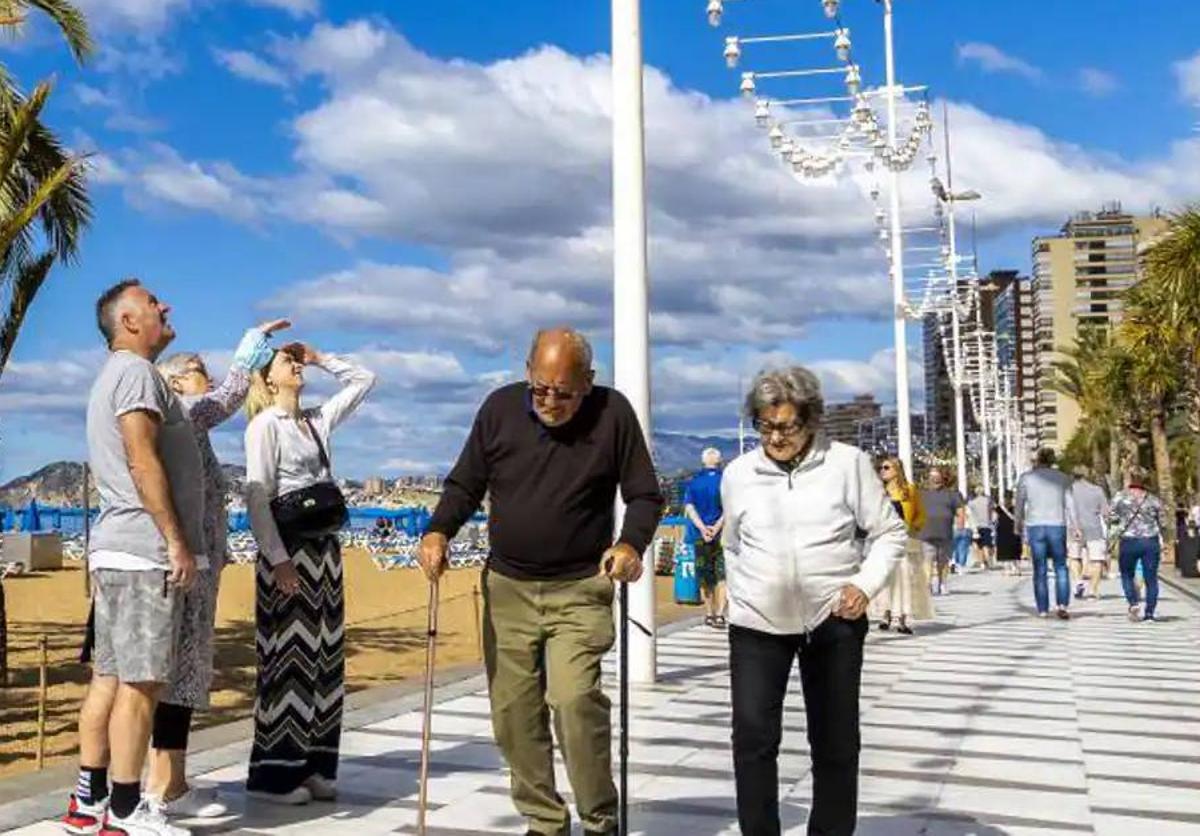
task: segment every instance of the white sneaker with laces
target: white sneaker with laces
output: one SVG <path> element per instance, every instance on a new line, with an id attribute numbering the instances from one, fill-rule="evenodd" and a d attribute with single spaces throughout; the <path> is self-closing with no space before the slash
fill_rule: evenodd
<path id="1" fill-rule="evenodd" d="M 303 785 L 309 790 L 313 799 L 319 801 L 336 801 L 338 793 L 335 783 L 330 781 L 319 775 L 313 775 L 306 779 Z"/>
<path id="2" fill-rule="evenodd" d="M 216 788 L 192 786 L 182 795 L 166 802 L 153 797 L 150 802 L 166 816 L 177 818 L 217 818 L 225 815 L 229 809 L 218 800 Z"/>
<path id="3" fill-rule="evenodd" d="M 191 831 L 169 824 L 162 812 L 154 807 L 147 798 L 143 798 L 139 805 L 128 817 L 122 818 L 115 815 L 110 809 L 102 832 L 103 836 L 176 836 L 191 836 Z"/>

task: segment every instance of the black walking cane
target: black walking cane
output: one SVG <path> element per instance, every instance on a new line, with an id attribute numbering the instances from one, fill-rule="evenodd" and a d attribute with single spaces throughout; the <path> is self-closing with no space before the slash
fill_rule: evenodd
<path id="1" fill-rule="evenodd" d="M 628 770 L 629 748 L 629 690 L 628 661 L 629 637 L 628 628 L 631 623 L 647 636 L 653 635 L 645 626 L 630 617 L 628 582 L 621 581 L 619 591 L 619 667 L 618 671 L 620 704 L 619 721 L 619 796 L 618 831 L 620 836 L 625 836 L 629 833 L 628 824 Z"/>

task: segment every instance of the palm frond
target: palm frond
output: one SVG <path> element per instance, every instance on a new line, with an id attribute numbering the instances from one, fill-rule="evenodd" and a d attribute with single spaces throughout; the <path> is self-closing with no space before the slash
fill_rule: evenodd
<path id="1" fill-rule="evenodd" d="M 48 252 L 19 266 L 11 279 L 8 307 L 4 314 L 0 328 L 0 375 L 2 375 L 15 344 L 22 323 L 35 296 L 48 276 L 56 258 L 54 252 Z"/>
<path id="2" fill-rule="evenodd" d="M 60 31 L 76 61 L 82 64 L 94 53 L 95 47 L 86 18 L 80 9 L 68 0 L 17 0 L 18 4 L 39 10 L 49 17 Z"/>

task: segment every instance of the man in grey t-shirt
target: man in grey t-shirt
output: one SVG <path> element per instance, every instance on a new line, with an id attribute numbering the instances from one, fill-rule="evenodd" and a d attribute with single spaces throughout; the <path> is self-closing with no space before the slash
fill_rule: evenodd
<path id="1" fill-rule="evenodd" d="M 92 579 L 95 644 L 93 676 L 80 715 L 80 777 L 63 821 L 69 832 L 128 832 L 146 836 L 179 836 L 188 832 L 169 825 L 157 808 L 141 796 L 140 780 L 147 752 L 155 701 L 170 673 L 184 590 L 192 583 L 203 542 L 202 461 L 190 423 L 178 400 L 152 364 L 175 336 L 167 318 L 169 307 L 132 279 L 108 289 L 96 303 L 97 322 L 111 352 L 89 396 L 87 431 L 90 463 L 101 499 L 101 513 L 91 533 L 88 561 Z M 111 769 L 112 791 L 107 788 Z"/>
<path id="2" fill-rule="evenodd" d="M 932 563 L 935 577 L 935 594 L 942 595 L 945 590 L 952 553 L 955 523 L 961 520 L 964 513 L 964 499 L 958 491 L 947 487 L 945 474 L 940 468 L 932 468 L 929 473 L 928 479 L 929 489 L 921 491 L 921 498 L 925 513 L 925 524 L 918 535 L 925 558 Z"/>

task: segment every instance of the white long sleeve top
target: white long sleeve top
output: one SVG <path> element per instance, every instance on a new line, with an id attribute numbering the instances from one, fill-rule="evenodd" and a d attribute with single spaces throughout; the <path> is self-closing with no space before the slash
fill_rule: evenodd
<path id="1" fill-rule="evenodd" d="M 279 407 L 271 407 L 258 414 L 249 424 L 245 433 L 247 468 L 245 491 L 251 526 L 260 551 L 273 566 L 291 559 L 286 549 L 271 510 L 271 501 L 278 496 L 319 483 L 335 481 L 331 470 L 322 464 L 318 446 L 303 418 L 295 417 Z M 341 389 L 321 406 L 303 411 L 324 446 L 332 467 L 333 455 L 331 440 L 332 432 L 357 409 L 374 385 L 376 375 L 333 355 L 321 355 L 319 367 L 334 375 L 342 385 Z"/>
<path id="2" fill-rule="evenodd" d="M 865 452 L 818 435 L 804 459 L 790 472 L 771 460 L 760 447 L 737 458 L 726 468 L 722 484 L 722 500 L 725 513 L 724 544 L 731 624 L 773 634 L 809 633 L 828 618 L 844 586 L 851 583 L 871 598 L 881 590 L 906 552 L 907 531 Z M 867 549 L 865 559 L 855 539 L 858 528 L 867 531 Z"/>

